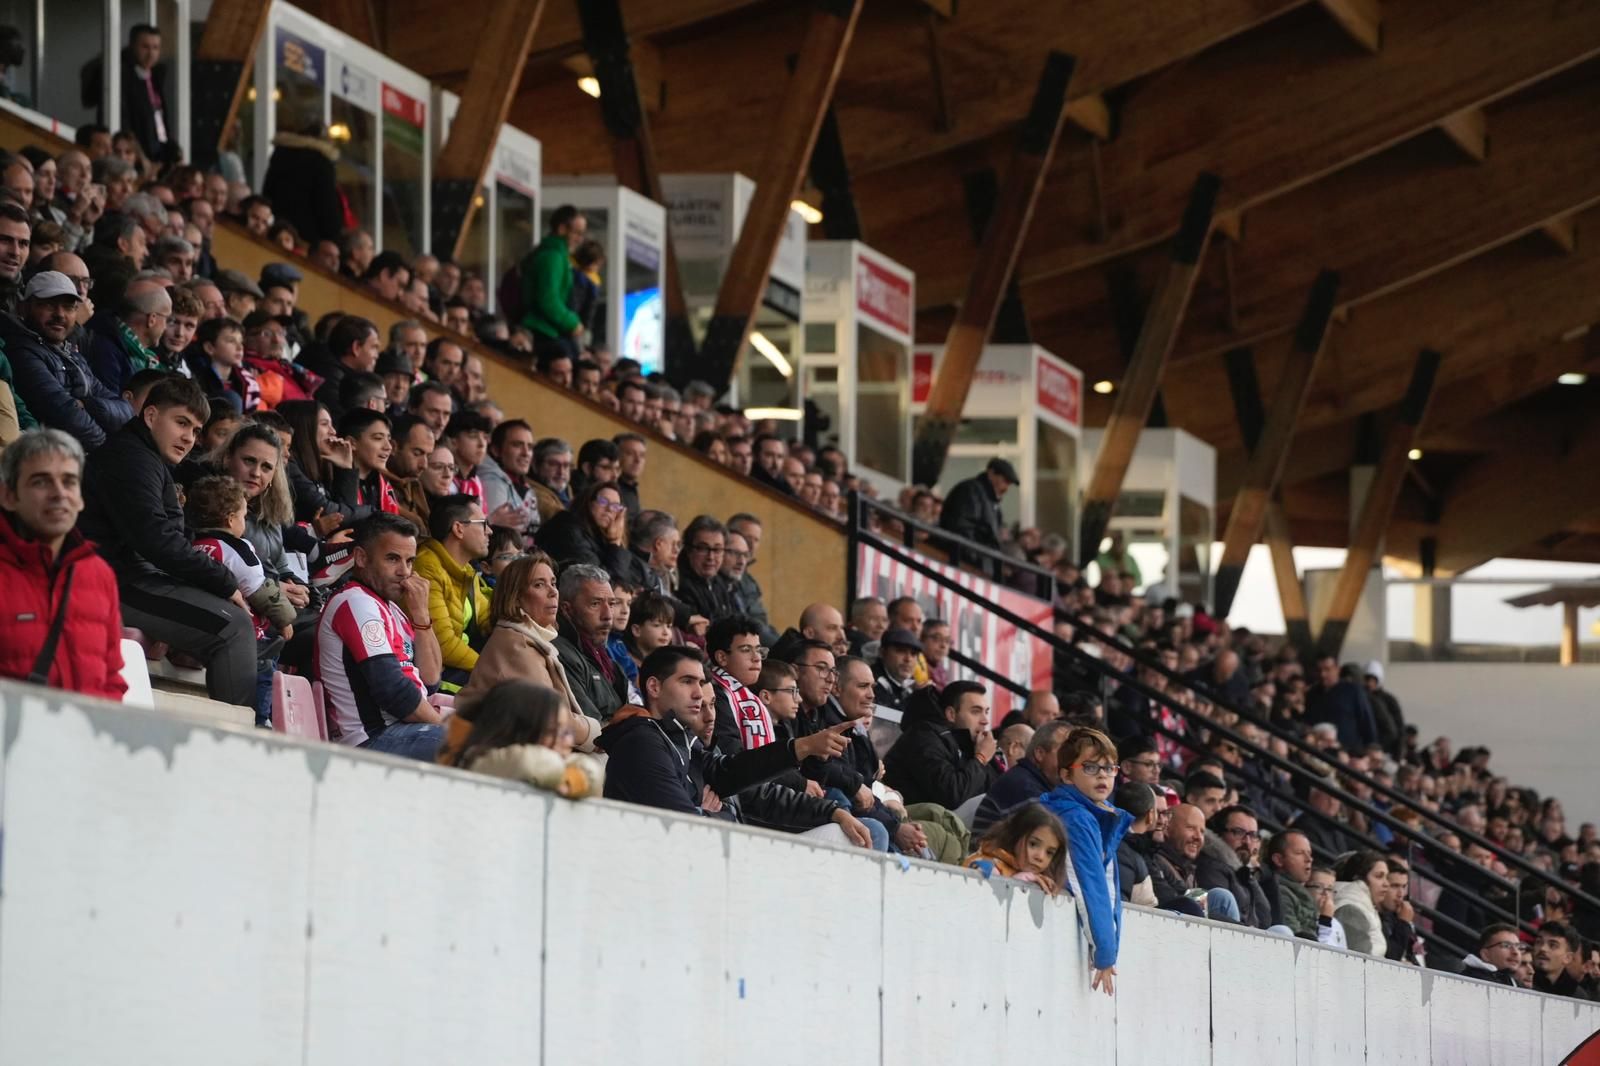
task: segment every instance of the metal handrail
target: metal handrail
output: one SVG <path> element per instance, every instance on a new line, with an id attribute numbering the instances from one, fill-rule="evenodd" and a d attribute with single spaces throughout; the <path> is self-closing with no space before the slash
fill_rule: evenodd
<path id="1" fill-rule="evenodd" d="M 1004 583 L 1004 570 L 1033 575 L 1036 595 L 1048 602 L 1054 603 L 1055 576 L 1053 572 L 948 531 L 939 526 L 925 523 L 878 500 L 856 492 L 851 494 L 848 521 L 849 531 L 871 537 L 877 536 L 862 526 L 867 512 L 879 512 L 902 525 L 904 547 L 916 549 L 915 534 L 920 531 L 942 547 L 948 546 L 961 549 L 950 553 L 951 565 L 959 565 L 964 553 L 974 555 L 989 563 L 988 574 L 993 580 Z"/>
<path id="2" fill-rule="evenodd" d="M 1401 807 L 1416 811 L 1419 817 L 1481 846 L 1523 873 L 1556 888 L 1573 900 L 1600 910 L 1600 901 L 1485 837 L 1444 816 L 1417 804 L 1414 799 L 1354 768 L 1340 764 L 1338 773 L 1361 783 Z M 1168 680 L 1249 721 L 1307 755 L 1326 763 L 1322 754 L 1291 733 L 1240 708 L 1234 706 L 1174 671 L 1140 657 L 1131 646 L 1111 635 L 1079 622 L 1072 614 L 1057 607 L 1054 617 L 1071 625 L 1073 630 L 1117 651 Z M 985 606 L 1007 621 L 1045 641 L 1051 648 L 1067 648 L 1074 656 L 1092 663 L 1092 669 L 1103 677 L 1113 672 L 1098 659 L 1087 655 L 1048 632 L 992 603 Z M 850 539 L 862 539 L 927 576 L 962 593 L 968 592 L 893 550 L 886 542 L 867 531 L 853 518 L 850 524 Z M 1197 715 L 1132 678 L 1116 676 L 1119 683 L 1141 692 L 1189 720 Z M 1229 739 L 1273 760 L 1278 758 L 1230 733 Z M 916 522 L 878 501 L 870 501 L 873 508 L 887 512 L 904 521 Z M 1318 786 L 1349 804 L 1348 794 L 1327 786 Z M 1516 886 L 1488 871 L 1486 875 L 1515 890 Z M 1426 837 L 1427 847 L 1439 847 Z M 856 494 L 852 493 L 852 508 L 856 507 Z M 1365 814 L 1372 811 L 1356 802 Z M 1204 719 L 1207 728 L 1219 728 Z M 1380 815 L 1387 825 L 1391 820 Z M 1407 826 L 1407 835 L 1415 835 Z M 853 567 L 854 549 L 850 553 Z"/>

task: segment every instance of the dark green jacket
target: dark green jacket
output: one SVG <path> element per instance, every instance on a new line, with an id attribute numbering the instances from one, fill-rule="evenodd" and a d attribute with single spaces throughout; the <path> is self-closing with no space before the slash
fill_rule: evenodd
<path id="1" fill-rule="evenodd" d="M 523 261 L 520 269 L 523 316 L 522 324 L 535 333 L 558 339 L 571 335 L 580 322 L 579 316 L 568 305 L 573 282 L 573 272 L 566 236 L 551 233 Z"/>
<path id="2" fill-rule="evenodd" d="M 1277 878 L 1283 923 L 1291 929 L 1297 937 L 1314 940 L 1318 938 L 1318 909 L 1307 890 L 1287 876 L 1280 874 Z"/>
<path id="3" fill-rule="evenodd" d="M 0 342 L 0 382 L 4 383 L 11 395 L 20 430 L 27 430 L 37 427 L 37 422 L 31 414 L 16 389 L 11 365 L 5 354 L 4 345 Z"/>

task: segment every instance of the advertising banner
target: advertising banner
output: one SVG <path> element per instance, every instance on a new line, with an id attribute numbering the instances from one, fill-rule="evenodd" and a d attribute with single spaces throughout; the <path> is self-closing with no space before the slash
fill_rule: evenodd
<path id="1" fill-rule="evenodd" d="M 1051 688 L 1053 657 L 1049 645 L 984 609 L 984 604 L 993 603 L 1048 630 L 1054 621 L 1050 604 L 915 552 L 910 552 L 922 563 L 970 591 L 970 596 L 961 596 L 872 547 L 864 544 L 857 546 L 857 596 L 875 595 L 887 602 L 901 596 L 911 596 L 919 602 L 927 619 L 943 619 L 951 625 L 952 648 L 1001 675 L 1027 684 L 1030 689 Z M 951 663 L 950 679 L 971 678 L 987 685 L 991 693 L 991 722 L 996 723 L 1023 700 Z"/>

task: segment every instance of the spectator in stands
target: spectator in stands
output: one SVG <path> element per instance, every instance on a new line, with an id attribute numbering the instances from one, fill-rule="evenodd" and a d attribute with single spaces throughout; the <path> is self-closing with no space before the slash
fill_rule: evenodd
<path id="1" fill-rule="evenodd" d="M 155 351 L 163 336 L 172 307 L 165 281 L 136 275 L 127 285 L 115 310 L 103 309 L 88 321 L 87 329 L 91 339 L 85 355 L 98 378 L 113 392 L 120 392 L 132 375 L 140 370 L 162 365 Z"/>
<path id="2" fill-rule="evenodd" d="M 763 642 L 770 647 L 777 639 L 777 633 L 770 623 L 760 584 L 749 571 L 754 564 L 763 533 L 763 525 L 755 516 L 741 512 L 731 517 L 726 526 L 727 533 L 721 576 L 737 611 L 755 619 L 762 626 Z M 739 543 L 743 544 L 743 549 L 735 547 Z"/>
<path id="3" fill-rule="evenodd" d="M 520 262 L 522 324 L 534 335 L 536 357 L 549 353 L 562 353 L 576 360 L 579 353 L 576 339 L 584 330 L 582 319 L 570 306 L 573 281 L 572 253 L 584 239 L 587 231 L 587 221 L 582 212 L 570 205 L 562 205 L 551 213 L 547 237 Z"/>
<path id="4" fill-rule="evenodd" d="M 364 277 L 376 253 L 376 244 L 371 234 L 363 230 L 357 230 L 346 235 L 343 242 L 343 261 L 342 272 L 351 278 L 359 279 Z"/>
<path id="5" fill-rule="evenodd" d="M 1135 736 L 1120 742 L 1119 749 L 1122 755 L 1121 772 L 1123 781 L 1136 781 L 1156 786 L 1160 784 L 1161 771 L 1162 765 L 1152 742 L 1147 737 Z"/>
<path id="6" fill-rule="evenodd" d="M 538 502 L 541 522 L 547 522 L 572 502 L 571 479 L 573 468 L 573 453 L 570 443 L 558 438 L 544 438 L 536 443 L 533 457 L 534 492 Z"/>
<path id="7" fill-rule="evenodd" d="M 1240 913 L 1240 923 L 1262 929 L 1281 924 L 1281 914 L 1264 891 L 1259 861 L 1261 845 L 1257 818 L 1250 808 L 1237 804 L 1218 811 L 1209 819 L 1210 825 L 1196 864 L 1196 879 L 1199 886 L 1208 889 L 1226 889 L 1233 895 Z"/>
<path id="8" fill-rule="evenodd" d="M 1353 840 L 1344 829 L 1339 817 L 1342 807 L 1341 800 L 1323 787 L 1312 786 L 1306 792 L 1306 806 L 1294 817 L 1293 826 L 1306 835 L 1316 849 L 1330 855 L 1340 855 L 1355 847 Z"/>
<path id="9" fill-rule="evenodd" d="M 241 322 L 256 310 L 258 302 L 264 294 L 256 282 L 239 271 L 223 268 L 215 274 L 213 280 L 223 295 L 227 315 Z"/>
<path id="10" fill-rule="evenodd" d="M 398 303 L 405 288 L 409 283 L 409 269 L 398 252 L 387 250 L 376 255 L 368 265 L 363 277 L 364 286 L 377 298 L 393 303 Z"/>
<path id="11" fill-rule="evenodd" d="M 212 404 L 222 403 L 240 412 L 256 410 L 260 407 L 260 391 L 254 375 L 244 363 L 243 331 L 239 323 L 230 318 L 208 320 L 197 330 L 196 339 L 185 358 L 191 377 L 203 388 Z"/>
<path id="12" fill-rule="evenodd" d="M 556 644 L 558 635 L 559 593 L 554 561 L 542 552 L 534 552 L 512 561 L 497 581 L 489 613 L 490 632 L 469 682 L 457 696 L 456 708 L 469 710 L 500 683 L 517 678 L 555 691 L 560 698 L 565 729 L 582 750 L 592 750 L 600 729 L 599 721 L 583 714 L 574 696 Z M 452 721 L 449 726 L 446 750 L 454 750 L 462 741 L 462 729 Z"/>
<path id="13" fill-rule="evenodd" d="M 339 240 L 345 229 L 345 211 L 334 168 L 340 153 L 328 138 L 319 114 L 304 123 L 298 131 L 279 131 L 273 139 L 273 150 L 262 186 L 262 193 L 272 201 L 275 217 L 293 225 L 300 237 L 309 244 Z"/>
<path id="14" fill-rule="evenodd" d="M 436 381 L 425 381 L 412 387 L 408 401 L 409 412 L 424 421 L 434 432 L 437 438 L 443 438 L 454 409 L 455 403 L 451 390 L 443 383 Z"/>
<path id="15" fill-rule="evenodd" d="M 1377 904 L 1388 891 L 1388 868 L 1386 859 L 1381 853 L 1373 851 L 1357 851 L 1342 859 L 1336 869 L 1338 880 L 1334 890 L 1335 914 L 1345 930 L 1350 950 L 1382 958 L 1386 957 L 1387 946 Z"/>
<path id="16" fill-rule="evenodd" d="M 369 320 L 353 315 L 347 315 L 339 320 L 329 335 L 328 350 L 330 361 L 323 366 L 311 368 L 326 378 L 323 386 L 317 391 L 316 399 L 331 411 L 335 421 L 345 412 L 340 400 L 339 387 L 345 376 L 351 372 L 371 373 L 375 370 L 378 357 L 381 352 L 381 344 L 376 326 Z"/>
<path id="17" fill-rule="evenodd" d="M 582 563 L 603 568 L 610 576 L 627 578 L 631 585 L 639 585 L 644 579 L 644 568 L 626 547 L 626 512 L 615 484 L 595 483 L 579 495 L 571 508 L 557 513 L 549 523 L 540 527 L 537 537 L 539 546 L 563 564 Z"/>
<path id="18" fill-rule="evenodd" d="M 682 545 L 682 539 L 672 516 L 662 511 L 648 510 L 641 511 L 632 524 L 630 534 L 630 545 L 634 554 L 644 565 L 649 575 L 647 587 L 670 599 L 676 579 L 676 568 Z"/>
<path id="19" fill-rule="evenodd" d="M 500 422 L 490 434 L 487 456 L 479 463 L 478 471 L 484 492 L 483 502 L 492 526 L 513 530 L 523 536 L 532 536 L 540 527 L 538 503 L 529 475 L 534 455 L 534 434 L 529 424 L 520 418 Z"/>
<path id="20" fill-rule="evenodd" d="M 1313 853 L 1310 841 L 1302 832 L 1290 829 L 1273 834 L 1265 850 L 1265 871 L 1278 893 L 1278 910 L 1280 922 L 1300 938 L 1328 942 L 1326 935 L 1333 925 L 1334 905 L 1332 894 L 1327 892 L 1314 900 L 1307 887 L 1313 865 Z M 1264 876 L 1263 887 L 1268 883 Z"/>
<path id="21" fill-rule="evenodd" d="M 20 435 L 0 452 L 0 586 L 6 590 L 7 609 L 0 613 L 0 675 L 121 702 L 127 687 L 122 678 L 121 625 L 117 584 L 111 569 L 75 527 L 84 506 L 81 479 L 85 451 L 74 438 L 56 429 L 36 428 Z"/>
<path id="22" fill-rule="evenodd" d="M 1465 977 L 1473 977 L 1512 987 L 1521 987 L 1516 974 L 1521 941 L 1516 926 L 1495 922 L 1484 927 L 1478 935 L 1477 952 L 1466 956 L 1458 972 Z"/>
<path id="23" fill-rule="evenodd" d="M 951 664 L 949 656 L 952 645 L 952 637 L 949 623 L 941 619 L 930 619 L 924 623 L 920 636 L 924 649 L 923 658 L 928 674 L 929 683 L 940 688 L 949 682 L 951 675 Z"/>
<path id="24" fill-rule="evenodd" d="M 350 442 L 354 479 L 340 479 L 336 487 L 344 493 L 337 502 L 346 514 L 361 517 L 375 510 L 393 514 L 399 511 L 399 501 L 384 472 L 393 449 L 392 424 L 387 416 L 378 411 L 362 408 L 349 412 L 340 419 L 338 425 L 340 437 Z"/>
<path id="25" fill-rule="evenodd" d="M 460 494 L 446 497 L 430 508 L 429 538 L 420 546 L 414 570 L 429 586 L 429 615 L 434 621 L 443 667 L 441 687 L 448 692 L 458 692 L 478 662 L 478 650 L 487 636 L 490 607 L 489 591 L 473 564 L 488 555 L 489 528 L 478 499 Z"/>
<path id="26" fill-rule="evenodd" d="M 972 824 L 974 834 L 983 834 L 990 825 L 1018 806 L 1039 798 L 1060 783 L 1058 751 L 1072 728 L 1067 722 L 1054 721 L 1042 724 L 1034 733 L 1021 759 L 995 780 L 978 807 Z"/>
<path id="27" fill-rule="evenodd" d="M 812 603 L 803 610 L 797 626 L 786 630 L 774 648 L 774 655 L 780 658 L 791 658 L 791 651 L 804 640 L 819 641 L 833 649 L 835 656 L 841 656 L 849 653 L 849 642 L 843 618 L 838 609 L 827 603 Z"/>
<path id="28" fill-rule="evenodd" d="M 983 472 L 954 486 L 947 497 L 939 516 L 939 527 L 967 540 L 998 550 L 1002 523 L 1000 501 L 1012 485 L 1020 484 L 1020 480 L 1013 466 L 1004 459 L 991 459 Z"/>
<path id="29" fill-rule="evenodd" d="M 637 379 L 628 379 L 619 383 L 616 391 L 619 415 L 628 421 L 640 424 L 646 424 L 646 405 L 649 394 L 648 386 L 642 381 Z"/>
<path id="30" fill-rule="evenodd" d="M 772 434 L 762 434 L 753 441 L 754 463 L 751 474 L 755 479 L 786 495 L 794 495 L 784 475 L 784 465 L 787 458 L 787 446 L 782 439 Z"/>
<path id="31" fill-rule="evenodd" d="M 409 398 L 414 376 L 412 363 L 404 353 L 387 348 L 379 355 L 374 372 L 382 379 L 385 393 L 385 412 L 393 419 L 407 413 Z"/>
<path id="32" fill-rule="evenodd" d="M 1378 736 L 1372 712 L 1364 692 L 1350 681 L 1341 678 L 1336 656 L 1322 655 L 1317 661 L 1319 683 L 1309 692 L 1305 720 L 1308 724 L 1329 723 L 1335 726 L 1341 747 L 1352 752 L 1364 751 L 1368 745 L 1377 742 Z"/>
<path id="33" fill-rule="evenodd" d="M 984 795 L 1000 775 L 992 762 L 998 744 L 988 730 L 989 708 L 987 689 L 974 681 L 956 681 L 938 693 L 930 689 L 918 694 L 904 713 L 902 734 L 884 758 L 886 783 L 900 792 L 908 804 L 933 803 L 956 812 L 965 802 Z"/>
<path id="34" fill-rule="evenodd" d="M 1058 752 L 1058 785 L 1040 799 L 1043 806 L 1060 818 L 1067 830 L 1068 846 L 1066 886 L 1076 902 L 1081 926 L 1088 941 L 1091 964 L 1091 987 L 1113 995 L 1122 920 L 1119 871 L 1118 849 L 1134 817 L 1109 803 L 1119 759 L 1112 741 L 1100 731 L 1079 727 L 1069 731 Z M 956 681 L 951 687 L 974 684 Z"/>
<path id="35" fill-rule="evenodd" d="M 175 286 L 168 291 L 172 310 L 164 332 L 154 349 L 157 366 L 164 368 L 176 368 L 181 359 L 183 353 L 192 342 L 204 310 L 202 303 L 187 287 Z"/>
<path id="36" fill-rule="evenodd" d="M 713 622 L 732 615 L 734 610 L 727 586 L 719 577 L 725 549 L 725 529 L 719 520 L 707 515 L 700 515 L 693 519 L 682 535 L 688 566 L 679 566 L 678 598 L 691 613 L 702 616 Z"/>
<path id="37" fill-rule="evenodd" d="M 459 410 L 452 416 L 440 439 L 449 446 L 456 459 L 457 471 L 454 483 L 454 491 L 469 494 L 482 501 L 484 492 L 479 466 L 487 456 L 488 441 L 493 428 L 485 416 L 471 409 Z"/>
<path id="38" fill-rule="evenodd" d="M 402 515 L 421 527 L 429 522 L 433 502 L 422 480 L 428 460 L 436 445 L 435 436 L 426 423 L 410 415 L 403 415 L 394 420 L 392 428 L 392 449 L 386 465 L 386 475 L 392 487 Z"/>
<path id="39" fill-rule="evenodd" d="M 887 609 L 882 600 L 874 596 L 861 596 L 851 603 L 848 637 L 852 654 L 871 656 L 876 654 L 878 642 L 889 627 Z"/>
<path id="40" fill-rule="evenodd" d="M 326 603 L 317 628 L 316 672 L 326 691 L 331 739 L 344 744 L 416 759 L 433 760 L 444 739 L 439 713 L 428 700 L 428 690 L 439 683 L 442 661 L 429 611 L 429 584 L 414 573 L 418 531 L 397 515 L 377 513 L 358 524 L 354 538 L 352 579 Z"/>
<path id="41" fill-rule="evenodd" d="M 1378 907 L 1387 948 L 1385 958 L 1413 965 L 1420 965 L 1417 949 L 1419 938 L 1414 925 L 1415 917 L 1414 910 L 1409 900 L 1410 869 L 1399 859 L 1391 856 L 1387 860 L 1388 867 L 1387 890 Z"/>
<path id="42" fill-rule="evenodd" d="M 83 531 L 99 548 L 118 577 L 123 623 L 202 661 L 206 670 L 206 686 L 213 700 L 253 707 L 257 674 L 253 623 L 234 576 L 220 563 L 192 547 L 187 537 L 172 469 L 187 458 L 209 413 L 209 404 L 194 382 L 174 376 L 152 387 L 138 416 L 108 438 L 107 447 L 96 453 L 86 469 Z"/>
<path id="43" fill-rule="evenodd" d="M 1228 787 L 1223 777 L 1203 770 L 1197 770 L 1185 780 L 1184 803 L 1197 807 L 1208 820 L 1219 811 L 1225 803 Z"/>
<path id="44" fill-rule="evenodd" d="M 166 93 L 167 66 L 161 63 L 162 40 L 160 30 L 152 25 L 141 23 L 131 26 L 121 68 L 121 128 L 131 133 L 144 155 L 155 163 L 171 163 L 181 158 L 183 150 L 177 139 L 179 132 L 174 122 L 171 100 Z"/>
<path id="45" fill-rule="evenodd" d="M 1364 686 L 1379 734 L 1378 741 L 1391 756 L 1398 758 L 1402 755 L 1406 723 L 1400 703 L 1392 693 L 1384 687 L 1384 668 L 1381 662 L 1374 660 L 1367 663 L 1364 672 Z"/>
<path id="46" fill-rule="evenodd" d="M 993 826 L 962 865 L 983 872 L 986 877 L 994 874 L 1037 885 L 1050 895 L 1058 894 L 1065 880 L 1067 842 L 1065 829 L 1054 813 L 1037 804 L 1030 804 L 1019 808 Z"/>
<path id="47" fill-rule="evenodd" d="M 1163 840 L 1150 862 L 1152 883 L 1159 907 L 1198 916 L 1205 916 L 1224 921 L 1236 922 L 1240 919 L 1237 903 L 1232 893 L 1225 889 L 1206 890 L 1197 883 L 1197 863 L 1205 841 L 1205 815 L 1191 804 L 1181 804 L 1171 810 Z"/>
<path id="48" fill-rule="evenodd" d="M 483 774 L 523 782 L 574 800 L 599 793 L 604 771 L 591 757 L 571 752 L 572 741 L 565 727 L 565 711 L 558 694 L 549 688 L 518 680 L 508 680 L 495 685 L 473 708 L 457 711 L 450 721 L 461 720 L 471 727 L 457 750 L 440 752 L 440 762 Z"/>
<path id="49" fill-rule="evenodd" d="M 601 568 L 587 564 L 565 566 L 560 575 L 560 605 L 558 638 L 554 641 L 579 711 L 603 724 L 626 702 L 626 678 L 611 658 L 606 648 L 611 628 L 611 591 L 609 575 Z"/>
<path id="50" fill-rule="evenodd" d="M 713 683 L 715 723 L 713 746 L 726 754 L 732 754 L 743 748 L 756 748 L 774 741 L 773 718 L 752 687 L 758 682 L 766 652 L 760 641 L 758 624 L 746 617 L 731 615 L 713 622 L 708 631 L 706 645 L 709 660 L 707 674 Z"/>
<path id="51" fill-rule="evenodd" d="M 577 454 L 577 466 L 570 479 L 570 491 L 575 495 L 582 492 L 589 485 L 597 482 L 614 483 L 619 473 L 619 452 L 617 446 L 610 440 L 599 438 L 584 442 Z"/>
<path id="52" fill-rule="evenodd" d="M 632 432 L 619 434 L 612 439 L 618 450 L 618 473 L 616 481 L 631 522 L 641 510 L 639 491 L 641 479 L 645 468 L 648 448 L 645 439 L 640 435 Z"/>
<path id="53" fill-rule="evenodd" d="M 18 403 L 42 426 L 62 430 L 77 439 L 88 452 L 97 449 L 132 417 L 132 411 L 119 395 L 98 379 L 71 340 L 80 299 L 77 287 L 67 276 L 56 271 L 44 271 L 31 277 L 23 294 L 19 317 L 0 315 L 0 343 L 11 366 L 12 383 Z"/>
<path id="54" fill-rule="evenodd" d="M 1590 997 L 1583 987 L 1581 980 L 1571 972 L 1573 960 L 1582 958 L 1583 946 L 1581 938 L 1575 929 L 1558 922 L 1547 922 L 1539 928 L 1533 951 L 1533 989 L 1544 993 L 1588 1001 Z"/>
<path id="55" fill-rule="evenodd" d="M 0 200 L 0 311 L 11 313 L 15 311 L 22 292 L 22 273 L 28 261 L 31 244 L 31 226 L 27 211 L 16 203 Z"/>
<path id="56" fill-rule="evenodd" d="M 887 631 L 879 642 L 879 655 L 873 667 L 875 679 L 875 698 L 878 705 L 898 710 L 903 709 L 918 686 L 914 676 L 922 645 L 911 630 L 895 628 Z"/>

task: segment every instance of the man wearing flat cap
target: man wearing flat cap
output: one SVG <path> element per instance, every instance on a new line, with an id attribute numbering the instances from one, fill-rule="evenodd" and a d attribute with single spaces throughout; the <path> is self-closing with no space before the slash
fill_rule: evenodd
<path id="1" fill-rule="evenodd" d="M 922 651 L 922 645 L 915 633 L 903 628 L 891 628 L 880 638 L 878 661 L 872 666 L 875 679 L 874 695 L 877 706 L 903 709 L 906 700 L 915 689 L 915 673 L 917 657 Z"/>
<path id="2" fill-rule="evenodd" d="M 1014 468 L 1007 460 L 997 458 L 990 460 L 983 472 L 954 486 L 947 497 L 940 515 L 940 526 L 951 533 L 987 547 L 999 549 L 1001 524 L 1000 502 L 1010 487 L 1021 482 Z"/>

